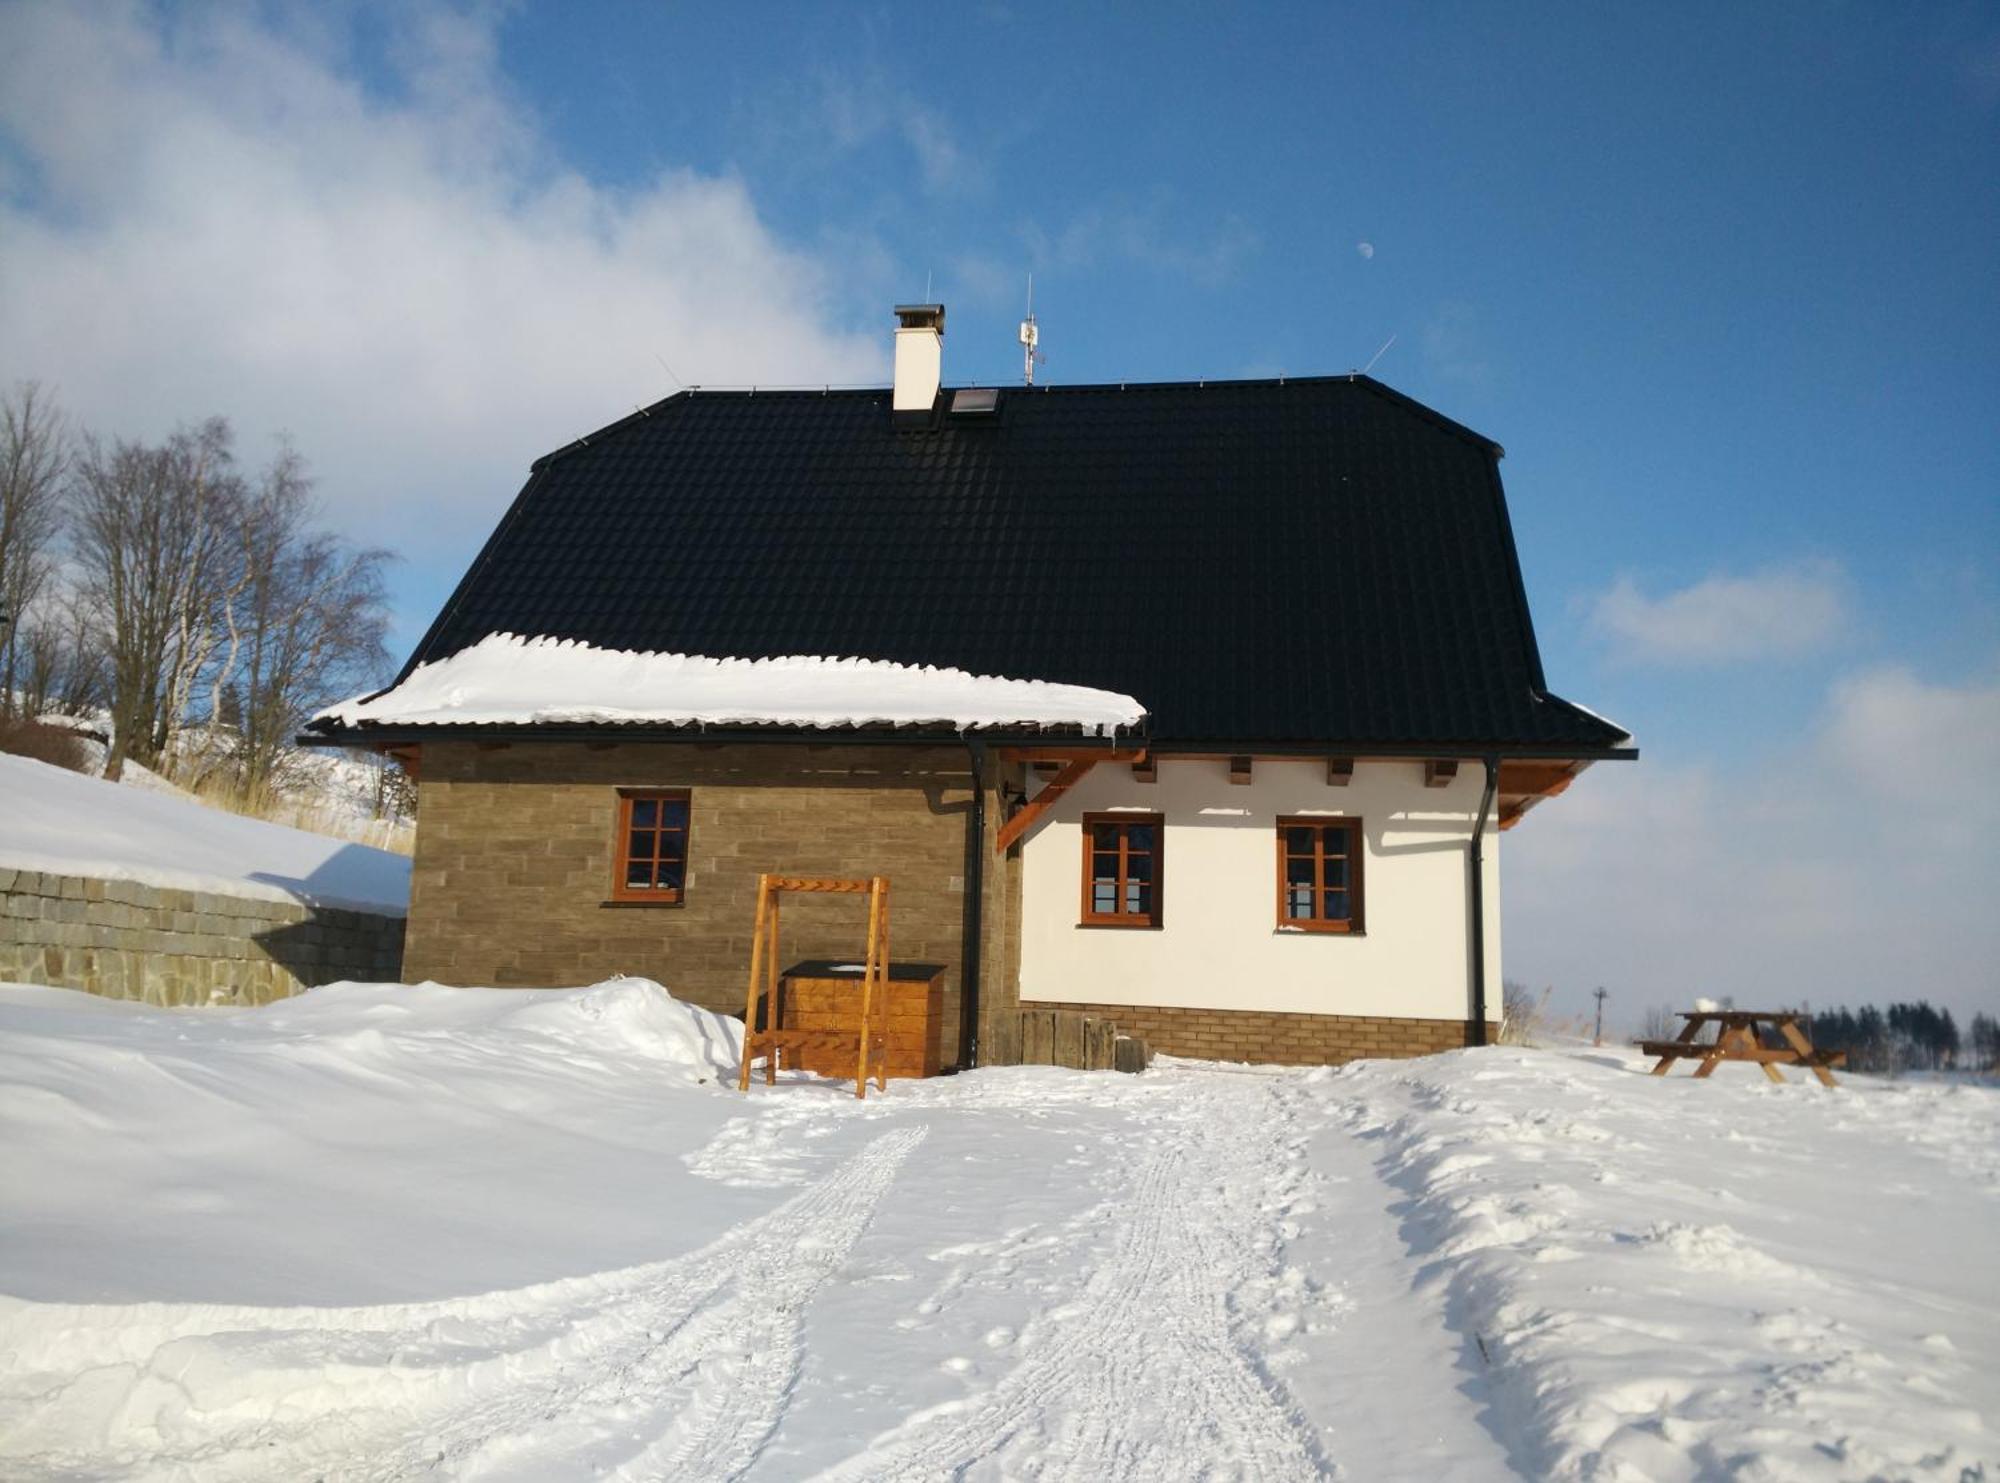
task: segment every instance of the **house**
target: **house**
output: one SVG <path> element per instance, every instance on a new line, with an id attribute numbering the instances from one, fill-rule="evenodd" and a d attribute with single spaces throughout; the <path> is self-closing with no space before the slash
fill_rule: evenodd
<path id="1" fill-rule="evenodd" d="M 891 877 L 896 957 L 944 964 L 947 1040 L 961 1065 L 1015 1059 L 1023 1007 L 1084 1009 L 1170 1053 L 1299 1063 L 1421 1052 L 1482 1041 L 1499 1012 L 1498 836 L 1594 762 L 1637 755 L 1625 731 L 1546 687 L 1491 441 L 1364 375 L 1198 383 L 941 388 L 942 306 L 899 307 L 893 389 L 684 391 L 543 457 L 392 687 L 316 718 L 309 740 L 392 752 L 420 778 L 405 976 L 501 986 L 573 983 L 620 971 L 648 974 L 717 1010 L 742 1006 L 759 872 Z M 787 906 L 788 955 L 852 958 L 860 944 L 833 902 Z"/>

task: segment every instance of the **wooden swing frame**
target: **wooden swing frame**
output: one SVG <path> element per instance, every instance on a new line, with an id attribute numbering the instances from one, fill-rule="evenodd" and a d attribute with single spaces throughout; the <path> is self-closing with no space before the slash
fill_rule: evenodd
<path id="1" fill-rule="evenodd" d="M 766 1083 L 774 1085 L 782 1050 L 855 1048 L 855 1097 L 865 1099 L 873 1051 L 877 1088 L 886 1092 L 886 1031 L 889 942 L 887 877 L 855 879 L 760 874 L 746 1003 L 745 1030 L 738 1090 L 748 1092 L 754 1060 L 763 1055 Z M 779 947 L 780 899 L 784 893 L 866 895 L 868 904 L 867 943 L 857 1022 L 851 1030 L 807 1030 L 782 1028 L 779 1023 Z M 763 1028 L 757 1028 L 760 1002 L 764 1009 Z"/>

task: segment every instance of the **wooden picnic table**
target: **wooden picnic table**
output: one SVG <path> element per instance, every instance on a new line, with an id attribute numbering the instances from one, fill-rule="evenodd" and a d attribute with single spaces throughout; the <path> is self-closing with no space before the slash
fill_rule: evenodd
<path id="1" fill-rule="evenodd" d="M 1638 1042 L 1642 1052 L 1659 1057 L 1650 1074 L 1664 1075 L 1678 1058 L 1698 1060 L 1696 1078 L 1708 1077 L 1723 1060 L 1757 1063 L 1771 1081 L 1784 1082 L 1779 1064 L 1804 1064 L 1827 1088 L 1837 1085 L 1830 1068 L 1845 1064 L 1846 1052 L 1815 1050 L 1802 1024 L 1803 1015 L 1794 1011 L 1750 1011 L 1730 1009 L 1683 1011 L 1684 1026 L 1675 1040 L 1649 1040 Z M 1760 1026 L 1769 1026 L 1784 1043 L 1780 1045 L 1764 1045 L 1758 1033 Z M 1699 1031 L 1712 1022 L 1719 1029 L 1714 1042 L 1699 1042 Z"/>

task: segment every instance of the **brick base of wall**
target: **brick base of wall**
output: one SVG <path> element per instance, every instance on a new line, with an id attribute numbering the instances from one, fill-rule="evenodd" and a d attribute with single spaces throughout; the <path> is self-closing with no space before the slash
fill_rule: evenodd
<path id="1" fill-rule="evenodd" d="M 1290 1065 L 1337 1064 L 1356 1059 L 1412 1057 L 1472 1045 L 1472 1021 L 1304 1014 L 1038 1001 L 1024 1001 L 1023 1007 L 1074 1011 L 1114 1021 L 1120 1034 L 1143 1037 L 1151 1051 L 1179 1057 Z M 1498 1024 L 1489 1024 L 1489 1040 L 1498 1041 Z"/>

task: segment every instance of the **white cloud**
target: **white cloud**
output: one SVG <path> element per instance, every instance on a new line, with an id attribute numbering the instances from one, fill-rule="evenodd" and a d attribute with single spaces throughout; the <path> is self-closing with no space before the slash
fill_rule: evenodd
<path id="1" fill-rule="evenodd" d="M 1422 328 L 1420 339 L 1422 353 L 1428 369 L 1439 378 L 1474 388 L 1483 388 L 1493 382 L 1495 370 L 1479 312 L 1472 304 L 1455 299 L 1439 303 Z"/>
<path id="2" fill-rule="evenodd" d="M 1255 228 L 1229 213 L 1203 232 L 1192 230 L 1175 210 L 1167 192 L 1156 191 L 1138 199 L 1110 199 L 1079 212 L 1053 232 L 1031 222 L 1021 231 L 1022 239 L 1037 270 L 1087 271 L 1109 261 L 1134 263 L 1153 270 L 1214 285 L 1231 277 L 1262 243 Z"/>
<path id="3" fill-rule="evenodd" d="M 740 180 L 672 170 L 628 191 L 605 188 L 552 158 L 533 114 L 498 76 L 489 21 L 431 7 L 397 10 L 395 101 L 371 95 L 340 64 L 344 38 L 327 30 L 274 31 L 235 9 L 161 21 L 149 7 L 12 8 L 0 57 L 0 143 L 24 164 L 0 200 L 0 381 L 30 375 L 51 383 L 80 420 L 108 432 L 152 436 L 181 420 L 220 412 L 234 419 L 253 458 L 286 429 L 319 471 L 322 491 L 345 528 L 414 552 L 462 553 L 519 484 L 532 457 L 672 390 L 656 356 L 690 380 L 713 384 L 849 382 L 883 375 L 888 335 L 843 333 L 828 272 L 772 235 Z"/>
<path id="4" fill-rule="evenodd" d="M 1356 252 L 1365 260 L 1373 259 L 1376 250 L 1372 242 L 1364 241 L 1356 242 Z"/>
<path id="5" fill-rule="evenodd" d="M 2000 868 L 2000 681 L 1937 686 L 1892 667 L 1852 674 L 1832 685 L 1821 714 L 1790 751 L 1731 772 L 1655 759 L 1595 766 L 1563 796 L 1541 806 L 1502 839 L 1507 974 L 1558 985 L 1569 1009 L 1582 1009 L 1591 986 L 1606 984 L 1622 1022 L 1633 1024 L 1649 1004 L 1688 1007 L 1696 995 L 1732 996 L 1743 1006 L 1830 1005 L 1923 998 L 1951 1006 L 1963 1021 L 1974 1009 L 2000 1010 L 2000 916 L 1991 905 Z"/>
<path id="6" fill-rule="evenodd" d="M 1955 687 L 1926 683 L 1905 668 L 1890 666 L 1860 672 L 1841 679 L 1832 689 L 1818 745 L 1821 759 L 1856 793 L 1895 805 L 1899 847 L 1921 849 L 2000 848 L 2000 787 L 1983 779 L 2000 765 L 2000 683 Z M 2000 875 L 1987 883 L 2000 892 Z"/>
<path id="7" fill-rule="evenodd" d="M 987 182 L 984 167 L 961 147 L 946 116 L 895 85 L 887 71 L 875 68 L 857 79 L 829 76 L 823 80 L 821 116 L 829 143 L 849 151 L 891 136 L 907 148 L 920 170 L 926 189 L 941 194 L 983 191 Z M 788 111 L 783 129 L 788 136 L 797 134 L 798 122 Z"/>
<path id="8" fill-rule="evenodd" d="M 1590 618 L 1597 635 L 1625 662 L 1677 665 L 1708 665 L 1793 657 L 1820 650 L 1842 634 L 1850 623 L 1846 574 L 1836 562 L 1817 560 L 1775 566 L 1744 576 L 1715 575 L 1688 587 L 1650 598 L 1630 577 L 1623 577 L 1590 602 Z"/>

